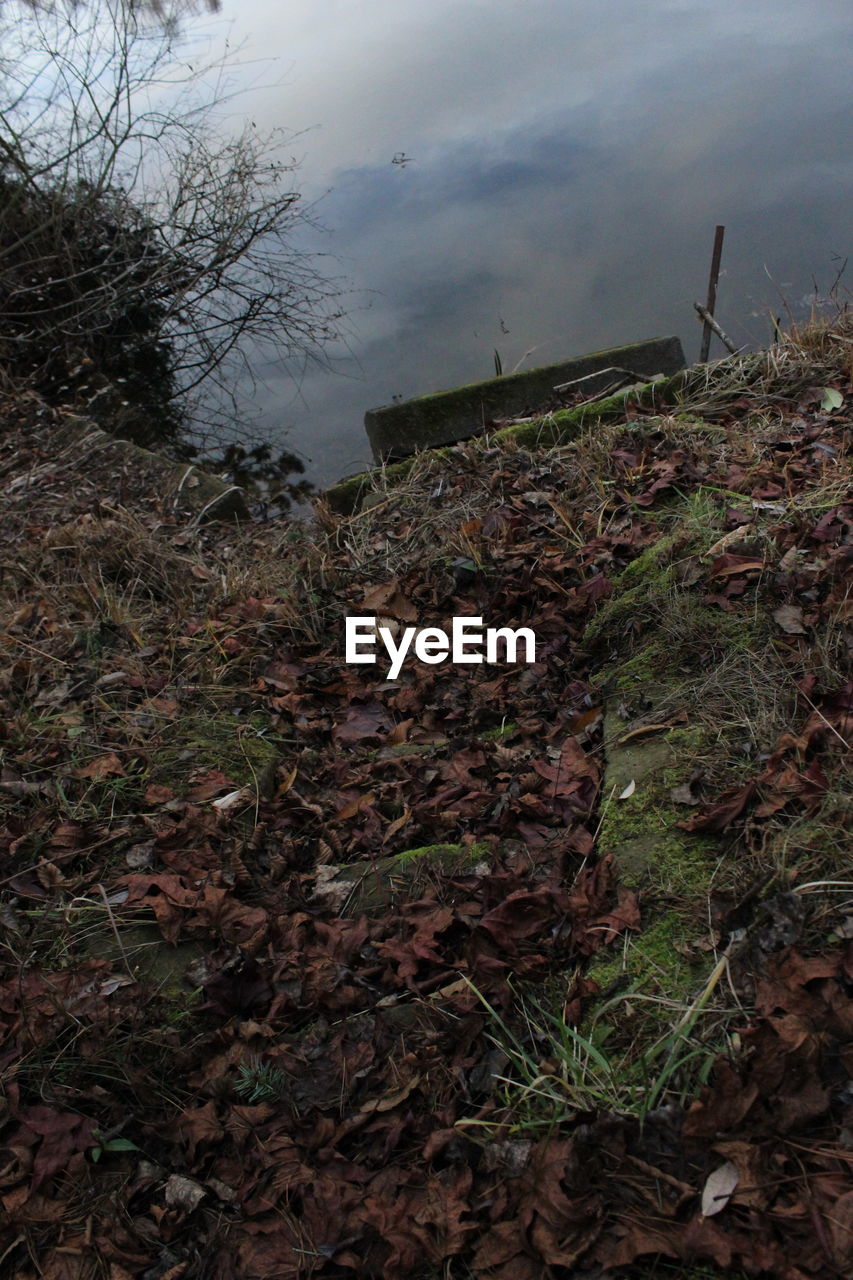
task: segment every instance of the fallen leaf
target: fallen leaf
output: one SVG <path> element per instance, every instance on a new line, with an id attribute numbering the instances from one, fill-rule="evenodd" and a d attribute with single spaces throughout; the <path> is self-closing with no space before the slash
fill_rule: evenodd
<path id="1" fill-rule="evenodd" d="M 710 1217 L 722 1211 L 728 1203 L 740 1180 L 740 1176 L 736 1167 L 731 1161 L 727 1161 L 710 1174 L 705 1184 L 702 1195 L 701 1210 L 704 1217 Z"/>
<path id="2" fill-rule="evenodd" d="M 792 635 L 806 635 L 806 628 L 803 623 L 803 610 L 797 605 L 785 604 L 776 609 L 773 613 L 773 618 L 785 633 Z"/>
<path id="3" fill-rule="evenodd" d="M 702 560 L 711 560 L 727 551 L 729 547 L 738 543 L 752 530 L 752 523 L 747 523 L 729 531 L 714 543 L 702 556 Z M 753 503 L 754 508 L 760 504 Z"/>
<path id="4" fill-rule="evenodd" d="M 406 807 L 403 814 L 390 823 L 383 836 L 382 844 L 384 844 L 401 830 L 412 819 L 412 814 L 410 809 Z"/>
<path id="5" fill-rule="evenodd" d="M 381 614 L 408 623 L 415 623 L 417 619 L 417 611 L 414 605 L 398 591 L 396 580 L 382 585 L 368 589 L 363 596 L 363 608 L 375 614 Z"/>
<path id="6" fill-rule="evenodd" d="M 827 387 L 821 389 L 822 395 L 820 403 L 820 407 L 823 412 L 831 412 L 842 407 L 844 402 L 842 394 L 835 388 Z"/>
<path id="7" fill-rule="evenodd" d="M 187 799 L 194 804 L 200 804 L 213 799 L 226 788 L 233 789 L 233 783 L 224 773 L 216 769 L 212 769 L 195 779 L 187 793 Z"/>
<path id="8" fill-rule="evenodd" d="M 109 753 L 98 757 L 86 765 L 80 767 L 74 771 L 74 776 L 82 779 L 99 780 L 111 776 L 124 776 L 124 770 L 116 753 Z"/>
<path id="9" fill-rule="evenodd" d="M 671 724 L 648 724 L 639 727 L 629 732 L 618 739 L 617 745 L 621 746 L 639 737 L 647 737 L 662 732 L 666 732 L 673 727 Z"/>
<path id="10" fill-rule="evenodd" d="M 375 803 L 376 797 L 375 793 L 371 791 L 363 795 L 358 796 L 338 810 L 334 816 L 335 821 L 341 822 L 357 816 L 360 811 L 369 807 Z"/>
<path id="11" fill-rule="evenodd" d="M 234 790 L 219 798 L 215 799 L 211 802 L 213 807 L 221 811 L 226 811 L 234 807 L 243 800 L 247 801 L 252 799 L 254 793 L 250 787 L 245 787 Z"/>
<path id="12" fill-rule="evenodd" d="M 710 569 L 711 575 L 717 577 L 727 577 L 732 575 L 764 569 L 764 559 L 755 556 L 739 555 L 727 552 L 717 557 Z"/>
<path id="13" fill-rule="evenodd" d="M 674 803 L 689 806 L 696 806 L 701 804 L 701 798 L 694 795 L 691 782 L 687 782 L 670 788 L 670 797 Z"/>
<path id="14" fill-rule="evenodd" d="M 184 1212 L 191 1213 L 197 1208 L 206 1193 L 203 1187 L 191 1179 L 173 1173 L 166 1182 L 164 1195 L 167 1207 L 183 1210 Z"/>
<path id="15" fill-rule="evenodd" d="M 344 721 L 333 728 L 333 739 L 337 745 L 351 745 L 369 740 L 380 741 L 391 726 L 390 718 L 386 709 L 380 703 L 373 703 L 361 706 L 353 706 L 348 710 Z"/>
<path id="16" fill-rule="evenodd" d="M 278 786 L 274 797 L 277 799 L 288 793 L 294 785 L 298 772 L 298 766 L 294 766 L 283 780 Z"/>
<path id="17" fill-rule="evenodd" d="M 178 1119 L 177 1126 L 186 1142 L 189 1158 L 194 1159 L 198 1144 L 204 1142 L 217 1142 L 224 1136 L 224 1130 L 218 1118 L 214 1101 L 210 1100 L 201 1107 L 188 1107 Z"/>
<path id="18" fill-rule="evenodd" d="M 390 746 L 403 744 L 407 741 L 410 729 L 414 723 L 414 719 L 410 718 L 404 720 L 397 724 L 388 736 L 387 743 Z"/>
<path id="19" fill-rule="evenodd" d="M 45 1180 L 66 1167 L 73 1156 L 95 1145 L 92 1135 L 94 1124 L 93 1120 L 68 1112 L 61 1112 L 48 1105 L 40 1105 L 28 1108 L 22 1112 L 21 1118 L 25 1126 L 40 1136 L 41 1142 L 33 1164 L 32 1188 L 37 1189 Z"/>
<path id="20" fill-rule="evenodd" d="M 757 785 L 755 780 L 750 780 L 746 784 L 729 788 L 713 803 L 701 812 L 694 815 L 678 825 L 684 829 L 693 831 L 697 830 L 720 831 L 736 820 L 741 814 L 754 795 Z"/>
<path id="21" fill-rule="evenodd" d="M 384 1112 L 392 1109 L 407 1098 L 420 1083 L 421 1076 L 417 1073 L 404 1084 L 391 1090 L 381 1097 L 368 1099 L 359 1109 L 359 1115 L 365 1115 Z"/>

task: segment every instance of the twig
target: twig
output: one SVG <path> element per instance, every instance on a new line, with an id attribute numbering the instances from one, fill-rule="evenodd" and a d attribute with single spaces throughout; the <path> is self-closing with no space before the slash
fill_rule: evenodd
<path id="1" fill-rule="evenodd" d="M 185 484 L 195 469 L 194 464 L 190 464 L 185 471 L 176 490 L 172 504 L 172 512 L 174 515 L 177 510 L 179 499 Z"/>
<path id="2" fill-rule="evenodd" d="M 222 492 L 214 497 L 204 505 L 191 522 L 192 526 L 200 524 L 204 516 L 213 508 L 231 494 L 243 492 L 241 486 L 235 485 L 231 485 Z"/>
<path id="3" fill-rule="evenodd" d="M 706 318 L 700 355 L 700 363 L 707 363 L 709 354 L 711 337 L 713 326 L 711 319 L 715 308 L 717 287 L 720 267 L 725 227 L 718 225 L 715 230 L 715 235 L 710 272 L 708 294 L 706 308 L 708 314 Z"/>
<path id="4" fill-rule="evenodd" d="M 698 302 L 694 302 L 694 307 L 700 319 L 704 322 L 706 332 L 713 331 L 721 340 L 731 354 L 739 354 L 739 350 L 723 330 L 710 312 Z M 705 343 L 703 337 L 703 352 L 705 349 Z M 704 358 L 707 362 L 707 353 Z"/>
<path id="5" fill-rule="evenodd" d="M 103 885 L 99 882 L 95 887 L 97 888 L 103 901 L 108 917 L 111 928 L 124 963 L 125 968 L 128 975 L 133 982 L 137 981 L 137 977 L 130 965 L 129 959 L 118 930 L 114 915 Z"/>

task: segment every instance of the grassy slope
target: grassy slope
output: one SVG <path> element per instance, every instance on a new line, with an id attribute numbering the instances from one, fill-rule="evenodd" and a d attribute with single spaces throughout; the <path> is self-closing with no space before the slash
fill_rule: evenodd
<path id="1" fill-rule="evenodd" d="M 151 496 L 126 506 L 126 477 L 53 460 L 50 428 L 31 405 L 6 405 L 2 530 L 10 553 L 3 581 L 3 915 L 2 1056 L 9 1142 L 21 1166 L 7 1177 L 14 1226 L 1 1242 L 23 1277 L 73 1255 L 80 1277 L 111 1264 L 139 1275 L 164 1248 L 184 1275 L 548 1275 L 574 1265 L 659 1275 L 688 1264 L 787 1275 L 843 1274 L 851 1247 L 828 1207 L 846 1193 L 840 1094 L 849 1017 L 837 1007 L 847 891 L 849 610 L 844 538 L 849 535 L 850 331 L 805 334 L 756 358 L 725 361 L 684 381 L 671 404 L 631 407 L 561 446 L 508 437 L 423 456 L 390 482 L 378 473 L 373 503 L 345 518 L 320 505 L 315 526 L 202 526 Z M 460 612 L 535 626 L 544 650 L 534 670 L 406 670 L 396 686 L 383 686 L 380 668 L 342 668 L 342 618 L 364 608 L 439 623 Z M 721 1161 L 736 1164 L 741 1189 L 714 1223 L 700 1214 L 699 1193 Z M 292 1151 L 300 1171 L 274 1179 L 246 1134 L 257 1131 L 260 1148 Z M 800 1213 L 804 1145 L 821 1154 L 810 1211 Z M 816 1101 L 798 1119 L 766 1122 L 794 1087 Z M 735 1118 L 723 1114 L 722 1095 L 758 1092 Z M 765 1029 L 778 1018 L 785 1062 L 772 1058 Z M 842 406 L 821 408 L 826 387 L 840 392 Z M 649 1207 L 677 1184 L 672 1205 Z M 726 1140 L 709 1155 L 707 1132 Z"/>

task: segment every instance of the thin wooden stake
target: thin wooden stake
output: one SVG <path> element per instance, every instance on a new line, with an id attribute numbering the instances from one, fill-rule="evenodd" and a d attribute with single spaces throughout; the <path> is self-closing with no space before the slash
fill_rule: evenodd
<path id="1" fill-rule="evenodd" d="M 738 349 L 721 327 L 713 316 L 702 306 L 698 302 L 694 302 L 694 307 L 699 317 L 704 323 L 707 328 L 709 326 L 732 354 L 738 354 Z"/>
<path id="2" fill-rule="evenodd" d="M 706 305 L 706 309 L 709 315 L 713 316 L 716 300 L 717 287 L 720 268 L 725 227 L 718 225 L 715 230 L 715 234 L 709 280 L 708 296 Z M 712 331 L 712 326 L 706 322 L 704 328 L 699 362 L 704 363 L 708 361 Z"/>

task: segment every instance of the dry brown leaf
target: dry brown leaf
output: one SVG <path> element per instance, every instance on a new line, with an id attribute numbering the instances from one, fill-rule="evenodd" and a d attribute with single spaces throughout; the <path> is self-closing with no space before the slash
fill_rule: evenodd
<path id="1" fill-rule="evenodd" d="M 113 776 L 124 776 L 124 770 L 117 754 L 113 752 L 99 756 L 86 765 L 78 768 L 74 771 L 74 777 L 82 779 L 101 780 L 106 777 Z"/>
<path id="2" fill-rule="evenodd" d="M 775 621 L 786 634 L 795 635 L 806 635 L 806 629 L 803 619 L 803 611 L 801 607 L 790 604 L 785 604 L 776 609 L 772 615 Z"/>
<path id="3" fill-rule="evenodd" d="M 407 1098 L 419 1084 L 421 1079 L 420 1074 L 415 1074 L 406 1083 L 377 1098 L 368 1099 L 359 1109 L 359 1115 L 365 1115 L 384 1112 L 392 1109 Z"/>
<path id="4" fill-rule="evenodd" d="M 355 817 L 363 808 L 367 808 L 374 804 L 377 795 L 372 791 L 359 796 L 345 805 L 335 813 L 335 820 L 340 822 Z"/>
<path id="5" fill-rule="evenodd" d="M 298 766 L 294 766 L 284 779 L 279 785 L 276 791 L 276 799 L 286 794 L 290 791 L 294 784 L 298 773 Z"/>
<path id="6" fill-rule="evenodd" d="M 666 723 L 659 724 L 650 724 L 641 726 L 629 732 L 618 739 L 617 745 L 621 746 L 634 739 L 668 731 L 673 725 Z"/>
<path id="7" fill-rule="evenodd" d="M 702 559 L 713 559 L 741 541 L 751 532 L 753 525 L 750 523 L 731 530 L 724 535 L 703 554 Z"/>
<path id="8" fill-rule="evenodd" d="M 206 1194 L 205 1189 L 193 1180 L 173 1173 L 168 1179 L 165 1186 L 164 1196 L 167 1207 L 179 1209 L 189 1213 L 194 1211 Z"/>
<path id="9" fill-rule="evenodd" d="M 407 806 L 403 815 L 392 821 L 389 825 L 384 834 L 382 843 L 384 844 L 402 829 L 411 819 L 412 815 L 410 810 Z"/>

